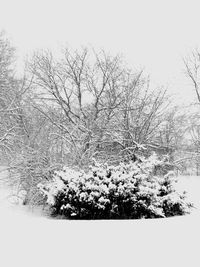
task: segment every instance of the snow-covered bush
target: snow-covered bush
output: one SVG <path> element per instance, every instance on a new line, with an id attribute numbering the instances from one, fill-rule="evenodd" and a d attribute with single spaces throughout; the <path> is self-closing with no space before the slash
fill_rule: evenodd
<path id="1" fill-rule="evenodd" d="M 185 194 L 179 195 L 173 187 L 175 180 L 172 172 L 160 177 L 154 175 L 156 164 L 162 163 L 152 156 L 148 159 L 144 159 L 140 162 L 123 163 L 118 166 L 113 166 L 103 165 L 96 163 L 91 167 L 88 173 L 81 171 L 75 171 L 68 168 L 56 172 L 53 181 L 45 185 L 40 184 L 39 187 L 46 197 L 46 201 L 51 207 L 54 215 L 62 215 L 67 218 L 76 219 L 127 219 L 156 218 L 165 217 L 185 214 L 189 212 L 191 205 L 185 201 Z"/>

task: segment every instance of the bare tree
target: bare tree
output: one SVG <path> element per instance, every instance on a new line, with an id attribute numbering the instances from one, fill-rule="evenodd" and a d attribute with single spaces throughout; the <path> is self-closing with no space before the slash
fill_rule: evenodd
<path id="1" fill-rule="evenodd" d="M 116 155 L 116 146 L 121 151 L 127 151 L 131 149 L 133 153 L 136 149 L 152 142 L 154 133 L 161 122 L 162 108 L 164 109 L 165 100 L 165 93 L 163 90 L 155 91 L 150 90 L 149 85 L 149 79 L 144 76 L 143 71 L 133 73 L 124 66 L 122 60 L 119 56 L 113 57 L 102 51 L 98 53 L 93 50 L 91 54 L 87 49 L 72 52 L 66 49 L 61 60 L 56 60 L 52 53 L 48 51 L 35 54 L 29 65 L 30 72 L 34 75 L 33 84 L 37 95 L 35 99 L 35 108 L 41 112 L 52 124 L 55 128 L 51 135 L 56 139 L 58 143 L 62 143 L 62 155 L 74 164 L 83 165 L 93 156 L 102 154 L 102 158 L 106 158 L 112 156 L 108 153 L 109 147 Z M 54 106 L 54 114 L 50 113 Z"/>
<path id="2" fill-rule="evenodd" d="M 16 80 L 14 78 L 13 66 L 14 58 L 14 48 L 10 44 L 3 33 L 2 33 L 0 37 L 0 149 L 4 156 L 9 154 L 12 149 L 14 140 L 14 136 L 16 136 L 16 132 L 18 127 L 16 122 L 16 118 L 19 112 L 19 108 L 17 96 L 17 89 L 18 85 Z"/>
<path id="3" fill-rule="evenodd" d="M 186 75 L 190 80 L 191 81 L 195 91 L 197 99 L 197 100 L 200 104 L 200 53 L 198 48 L 196 49 L 194 49 L 189 56 L 185 57 L 183 60 L 185 68 L 185 73 Z"/>
<path id="4" fill-rule="evenodd" d="M 187 76 L 192 83 L 194 89 L 196 94 L 196 98 L 199 105 L 200 103 L 200 53 L 198 47 L 191 52 L 189 56 L 188 56 L 183 59 L 184 63 L 186 76 Z M 193 151 L 196 155 L 195 157 L 196 165 L 196 172 L 198 176 L 199 174 L 199 146 L 200 142 L 199 129 L 199 118 L 198 111 L 197 113 L 192 115 L 190 119 L 190 125 L 188 126 L 189 132 L 191 139 L 192 142 L 191 147 Z"/>

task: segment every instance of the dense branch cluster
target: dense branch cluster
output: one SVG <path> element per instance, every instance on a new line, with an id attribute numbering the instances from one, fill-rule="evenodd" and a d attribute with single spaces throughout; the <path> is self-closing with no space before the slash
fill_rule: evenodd
<path id="1" fill-rule="evenodd" d="M 114 155 L 117 156 L 113 160 L 117 161 L 126 154 L 131 155 L 147 146 L 152 144 L 155 140 L 155 134 L 161 123 L 164 109 L 168 105 L 164 90 L 150 90 L 149 81 L 142 71 L 136 72 L 132 72 L 124 66 L 119 56 L 114 57 L 107 55 L 102 51 L 98 53 L 84 49 L 80 51 L 71 52 L 66 49 L 61 60 L 56 60 L 50 52 L 40 53 L 35 54 L 32 61 L 29 65 L 29 70 L 33 76 L 33 86 L 38 93 L 35 102 L 34 107 L 44 115 L 55 128 L 55 132 L 52 133 L 52 137 L 62 144 L 62 156 L 64 161 L 68 160 L 69 163 L 81 166 L 87 164 L 93 156 L 111 160 Z"/>

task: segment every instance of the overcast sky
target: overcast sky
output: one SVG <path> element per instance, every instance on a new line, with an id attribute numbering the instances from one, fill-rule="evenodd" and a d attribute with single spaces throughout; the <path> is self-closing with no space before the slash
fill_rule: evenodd
<path id="1" fill-rule="evenodd" d="M 102 48 L 115 54 L 122 53 L 125 57 L 128 64 L 134 68 L 145 67 L 146 72 L 150 74 L 154 83 L 161 84 L 168 86 L 170 91 L 176 93 L 180 92 L 178 99 L 182 97 L 187 101 L 193 94 L 192 87 L 189 86 L 189 82 L 184 78 L 183 69 L 182 57 L 188 53 L 192 48 L 200 47 L 200 5 L 199 1 L 187 0 L 189 1 L 165 0 L 135 0 L 137 1 L 117 0 L 48 0 L 0 0 L 0 29 L 5 30 L 13 43 L 17 48 L 18 54 L 21 59 L 34 49 L 46 47 L 56 49 L 66 44 L 73 48 L 77 48 L 81 46 L 89 45 L 95 48 Z"/>

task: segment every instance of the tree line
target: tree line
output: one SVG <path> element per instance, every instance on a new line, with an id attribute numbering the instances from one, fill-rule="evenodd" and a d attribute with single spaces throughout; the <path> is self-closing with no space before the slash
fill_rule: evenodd
<path id="1" fill-rule="evenodd" d="M 191 165 L 187 162 L 192 162 L 195 168 L 195 172 L 199 174 L 199 155 L 200 133 L 198 105 L 183 108 L 172 103 L 171 98 L 165 88 L 152 88 L 149 76 L 142 70 L 130 70 L 120 56 L 113 56 L 102 50 L 98 51 L 86 48 L 78 50 L 63 49 L 60 57 L 56 56 L 50 51 L 36 51 L 32 57 L 26 63 L 26 67 L 22 76 L 16 77 L 15 58 L 15 50 L 5 35 L 1 33 L 0 40 L 0 148 L 1 164 L 8 166 L 10 173 L 9 181 L 19 190 L 25 190 L 27 194 L 27 201 L 31 201 L 37 193 L 37 185 L 40 180 L 49 179 L 49 174 L 55 169 L 65 165 L 75 168 L 87 169 L 93 158 L 101 162 L 115 165 L 122 161 L 137 160 L 142 157 L 146 157 L 155 152 L 159 155 L 165 155 L 169 161 L 178 166 L 179 170 L 185 173 Z M 183 60 L 186 75 L 192 83 L 197 99 L 197 104 L 200 103 L 199 91 L 200 81 L 199 71 L 200 61 L 200 53 L 196 49 L 191 55 Z"/>

